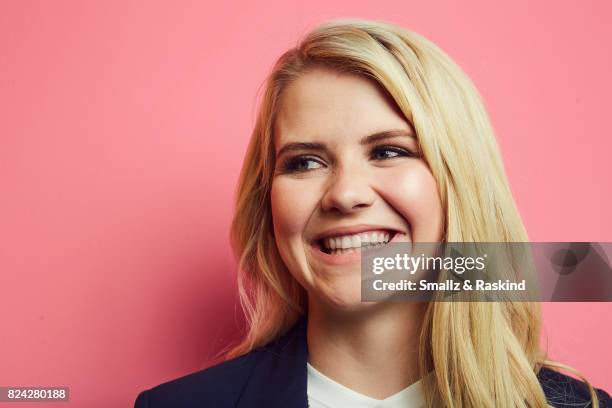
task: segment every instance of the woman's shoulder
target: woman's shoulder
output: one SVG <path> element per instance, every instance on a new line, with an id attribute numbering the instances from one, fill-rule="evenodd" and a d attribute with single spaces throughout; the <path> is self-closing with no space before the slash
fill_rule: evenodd
<path id="1" fill-rule="evenodd" d="M 164 407 L 181 408 L 201 407 L 204 402 L 208 406 L 219 408 L 236 407 L 242 399 L 248 407 L 251 400 L 270 401 L 284 398 L 300 388 L 301 382 L 295 380 L 303 374 L 304 392 L 307 355 L 305 339 L 306 321 L 302 319 L 290 330 L 281 337 L 238 357 L 213 366 L 161 384 L 140 393 L 135 401 L 135 408 L 160 408 Z M 276 406 L 262 403 L 256 406 Z"/>
<path id="2" fill-rule="evenodd" d="M 256 364 L 261 350 L 256 349 L 244 355 L 160 384 L 150 389 L 141 392 L 136 399 L 135 408 L 172 407 L 190 408 L 201 407 L 202 402 L 206 401 L 211 406 L 222 408 L 236 406 L 242 390 Z"/>
<path id="3" fill-rule="evenodd" d="M 538 378 L 547 399 L 548 403 L 555 407 L 565 407 L 569 406 L 580 407 L 584 407 L 591 406 L 591 396 L 587 384 L 577 379 L 544 366 L 538 373 Z M 612 407 L 612 400 L 607 392 L 600 389 L 595 389 L 599 400 L 599 406 L 602 408 Z"/>

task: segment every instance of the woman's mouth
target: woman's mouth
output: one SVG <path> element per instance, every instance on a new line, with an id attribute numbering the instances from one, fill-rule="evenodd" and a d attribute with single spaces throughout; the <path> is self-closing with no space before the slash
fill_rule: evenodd
<path id="1" fill-rule="evenodd" d="M 326 234 L 311 242 L 309 246 L 314 257 L 323 263 L 337 266 L 358 263 L 362 261 L 362 255 L 373 256 L 391 243 L 396 242 L 411 242 L 411 233 L 383 227 L 381 228 L 366 228 L 362 226 L 355 227 L 338 228 L 339 231 Z"/>
<path id="2" fill-rule="evenodd" d="M 322 238 L 315 243 L 319 250 L 329 255 L 341 255 L 355 253 L 383 247 L 388 243 L 399 238 L 408 237 L 399 231 L 389 230 L 376 230 L 374 231 L 366 231 L 354 234 L 349 234 Z"/>

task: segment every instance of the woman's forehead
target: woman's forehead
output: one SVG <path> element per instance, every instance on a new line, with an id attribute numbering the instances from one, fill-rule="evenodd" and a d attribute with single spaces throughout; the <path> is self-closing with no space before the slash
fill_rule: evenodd
<path id="1" fill-rule="evenodd" d="M 278 144 L 297 138 L 314 137 L 334 137 L 352 135 L 358 136 L 388 129 L 410 129 L 410 125 L 383 90 L 373 81 L 365 77 L 353 74 L 341 73 L 325 69 L 318 69 L 306 73 L 292 83 L 284 90 L 280 107 L 275 123 L 275 137 Z"/>

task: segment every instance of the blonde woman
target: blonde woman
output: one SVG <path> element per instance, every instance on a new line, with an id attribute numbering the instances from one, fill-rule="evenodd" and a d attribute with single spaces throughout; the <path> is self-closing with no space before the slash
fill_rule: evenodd
<path id="1" fill-rule="evenodd" d="M 441 50 L 421 36 L 391 24 L 359 20 L 326 22 L 280 58 L 268 79 L 237 189 L 237 204 L 232 229 L 233 244 L 240 261 L 239 286 L 249 332 L 224 363 L 142 392 L 135 403 L 139 407 L 531 407 L 604 406 L 611 401 L 606 393 L 551 369 L 539 348 L 540 329 L 538 304 L 525 302 L 361 302 L 360 256 L 363 247 L 391 242 L 524 242 L 528 239 L 509 190 L 493 132 L 479 96 L 468 78 Z"/>

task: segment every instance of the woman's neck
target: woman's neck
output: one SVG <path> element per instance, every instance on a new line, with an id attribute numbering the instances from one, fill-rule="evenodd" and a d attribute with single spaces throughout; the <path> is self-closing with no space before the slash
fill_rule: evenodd
<path id="1" fill-rule="evenodd" d="M 411 302 L 364 304 L 362 310 L 352 311 L 338 311 L 312 299 L 309 303 L 307 337 L 310 364 L 325 375 L 337 382 L 361 394 L 378 399 L 383 399 L 400 391 L 418 380 L 418 345 L 420 331 L 426 304 Z"/>

